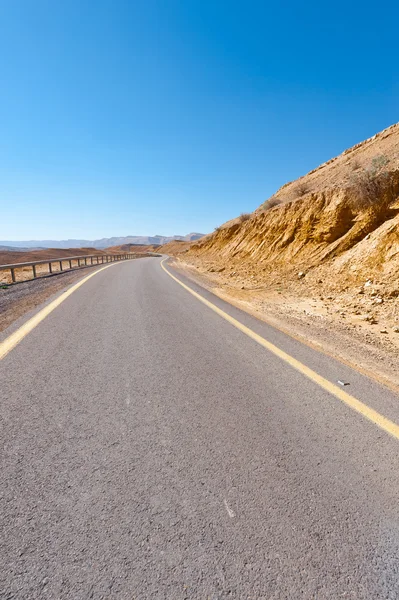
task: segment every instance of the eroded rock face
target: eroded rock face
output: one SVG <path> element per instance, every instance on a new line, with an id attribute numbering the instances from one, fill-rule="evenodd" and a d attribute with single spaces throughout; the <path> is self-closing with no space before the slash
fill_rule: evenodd
<path id="1" fill-rule="evenodd" d="M 356 287 L 356 294 L 367 279 L 384 280 L 383 284 L 393 290 L 399 286 L 399 125 L 398 123 L 329 161 L 295 182 L 284 185 L 274 196 L 280 203 L 265 203 L 244 222 L 238 218 L 218 227 L 216 231 L 190 246 L 187 255 L 201 261 L 211 259 L 215 268 L 252 269 L 266 281 L 271 273 L 298 280 L 303 278 L 297 273 L 306 273 L 306 278 L 317 273 L 325 286 L 333 280 L 339 288 L 343 284 Z"/>
<path id="2" fill-rule="evenodd" d="M 390 203 L 388 208 L 382 201 L 381 206 L 358 210 L 354 209 L 355 200 L 350 189 L 338 190 L 328 190 L 319 194 L 312 194 L 297 201 L 281 205 L 265 213 L 256 214 L 244 223 L 234 223 L 221 228 L 212 235 L 190 247 L 188 255 L 211 258 L 216 267 L 222 268 L 231 265 L 247 263 L 259 270 L 266 265 L 284 273 L 295 269 L 300 280 L 304 275 L 298 275 L 327 263 L 331 265 L 331 272 L 340 277 L 346 269 L 352 281 L 363 284 L 366 278 L 372 278 L 388 271 L 394 275 L 395 268 L 399 273 L 399 211 Z M 399 172 L 391 175 L 399 183 Z"/>
<path id="3" fill-rule="evenodd" d="M 293 309 L 297 319 L 300 313 L 308 315 L 313 302 L 319 303 L 314 309 L 320 318 L 347 324 L 348 328 L 364 331 L 368 339 L 384 339 L 386 344 L 398 344 L 397 328 L 399 318 L 399 125 L 395 125 L 384 132 L 346 152 L 298 181 L 285 185 L 275 195 L 280 201 L 269 206 L 267 202 L 245 220 L 235 219 L 217 228 L 215 232 L 189 245 L 181 261 L 206 273 L 218 285 L 227 287 L 233 298 L 237 297 L 258 306 L 279 306 L 278 310 Z"/>

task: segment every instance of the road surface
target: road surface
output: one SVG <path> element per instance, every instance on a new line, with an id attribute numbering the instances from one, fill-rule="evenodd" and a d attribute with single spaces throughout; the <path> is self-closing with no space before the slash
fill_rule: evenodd
<path id="1" fill-rule="evenodd" d="M 99 272 L 72 293 L 0 361 L 2 421 L 0 599 L 61 599 L 282 600 L 399 599 L 399 441 L 283 359 L 276 356 L 189 293 L 163 270 L 157 257 L 113 265 Z M 399 423 L 399 397 L 376 383 L 231 306 L 175 273 L 179 279 L 252 331 L 336 386 L 339 379 L 350 384 L 345 390 L 391 422 Z"/>

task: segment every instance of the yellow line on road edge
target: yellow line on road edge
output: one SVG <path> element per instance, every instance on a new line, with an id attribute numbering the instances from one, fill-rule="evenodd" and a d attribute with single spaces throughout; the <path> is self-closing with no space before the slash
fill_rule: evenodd
<path id="1" fill-rule="evenodd" d="M 338 387 L 311 369 L 264 338 L 250 329 L 196 292 L 169 272 L 163 264 L 167 258 L 161 262 L 162 269 L 174 280 L 195 297 L 220 316 L 241 331 L 265 348 L 277 356 L 325 390 L 340 400 L 345 404 L 358 413 L 378 426 L 387 433 L 399 440 L 399 426 L 365 404 Z"/>
<path id="2" fill-rule="evenodd" d="M 46 306 L 30 319 L 16 331 L 0 343 L 0 361 L 27 335 L 70 295 L 96 274 L 120 262 L 115 262 L 99 269 L 86 277 L 70 288 L 53 301 Z"/>

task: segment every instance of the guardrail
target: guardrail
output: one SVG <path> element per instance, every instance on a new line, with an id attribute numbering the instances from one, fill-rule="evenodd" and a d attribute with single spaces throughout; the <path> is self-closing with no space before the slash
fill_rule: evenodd
<path id="1" fill-rule="evenodd" d="M 134 258 L 140 255 L 137 254 L 104 254 L 100 255 L 85 255 L 69 257 L 61 257 L 53 259 L 49 259 L 29 262 L 1 265 L 0 266 L 0 271 L 10 270 L 12 283 L 17 283 L 16 270 L 28 267 L 32 267 L 32 272 L 33 276 L 30 280 L 37 278 L 37 265 L 48 265 L 48 274 L 53 273 L 53 265 L 58 264 L 60 269 L 55 272 L 62 272 L 66 270 L 70 270 L 76 268 L 80 268 L 85 266 L 97 265 Z M 63 263 L 66 263 L 70 266 L 65 269 Z M 81 261 L 85 261 L 82 266 Z M 77 263 L 73 267 L 73 262 Z M 90 260 L 89 265 L 88 264 L 87 260 Z"/>

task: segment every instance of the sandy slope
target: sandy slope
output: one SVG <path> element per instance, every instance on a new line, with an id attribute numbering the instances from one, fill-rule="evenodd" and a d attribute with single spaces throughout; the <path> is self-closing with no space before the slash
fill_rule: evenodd
<path id="1" fill-rule="evenodd" d="M 192 245 L 192 242 L 182 241 L 172 241 L 157 248 L 157 252 L 163 254 L 167 254 L 175 256 L 182 254 L 187 252 Z"/>
<path id="2" fill-rule="evenodd" d="M 143 245 L 133 244 L 127 243 L 129 244 L 125 244 L 114 246 L 108 247 L 104 252 L 119 253 L 127 252 L 130 253 L 141 253 L 154 252 L 160 246 L 154 245 Z"/>
<path id="3" fill-rule="evenodd" d="M 399 341 L 399 125 L 394 125 L 383 132 L 345 152 L 297 181 L 283 186 L 274 196 L 275 207 L 269 208 L 267 202 L 251 215 L 235 219 L 219 227 L 215 232 L 188 246 L 180 257 L 180 263 L 195 270 L 232 298 L 270 314 L 273 310 L 310 321 L 321 318 L 327 335 L 339 324 L 349 330 L 361 332 L 367 344 L 379 344 L 398 355 Z M 179 256 L 172 247 L 168 254 Z"/>

